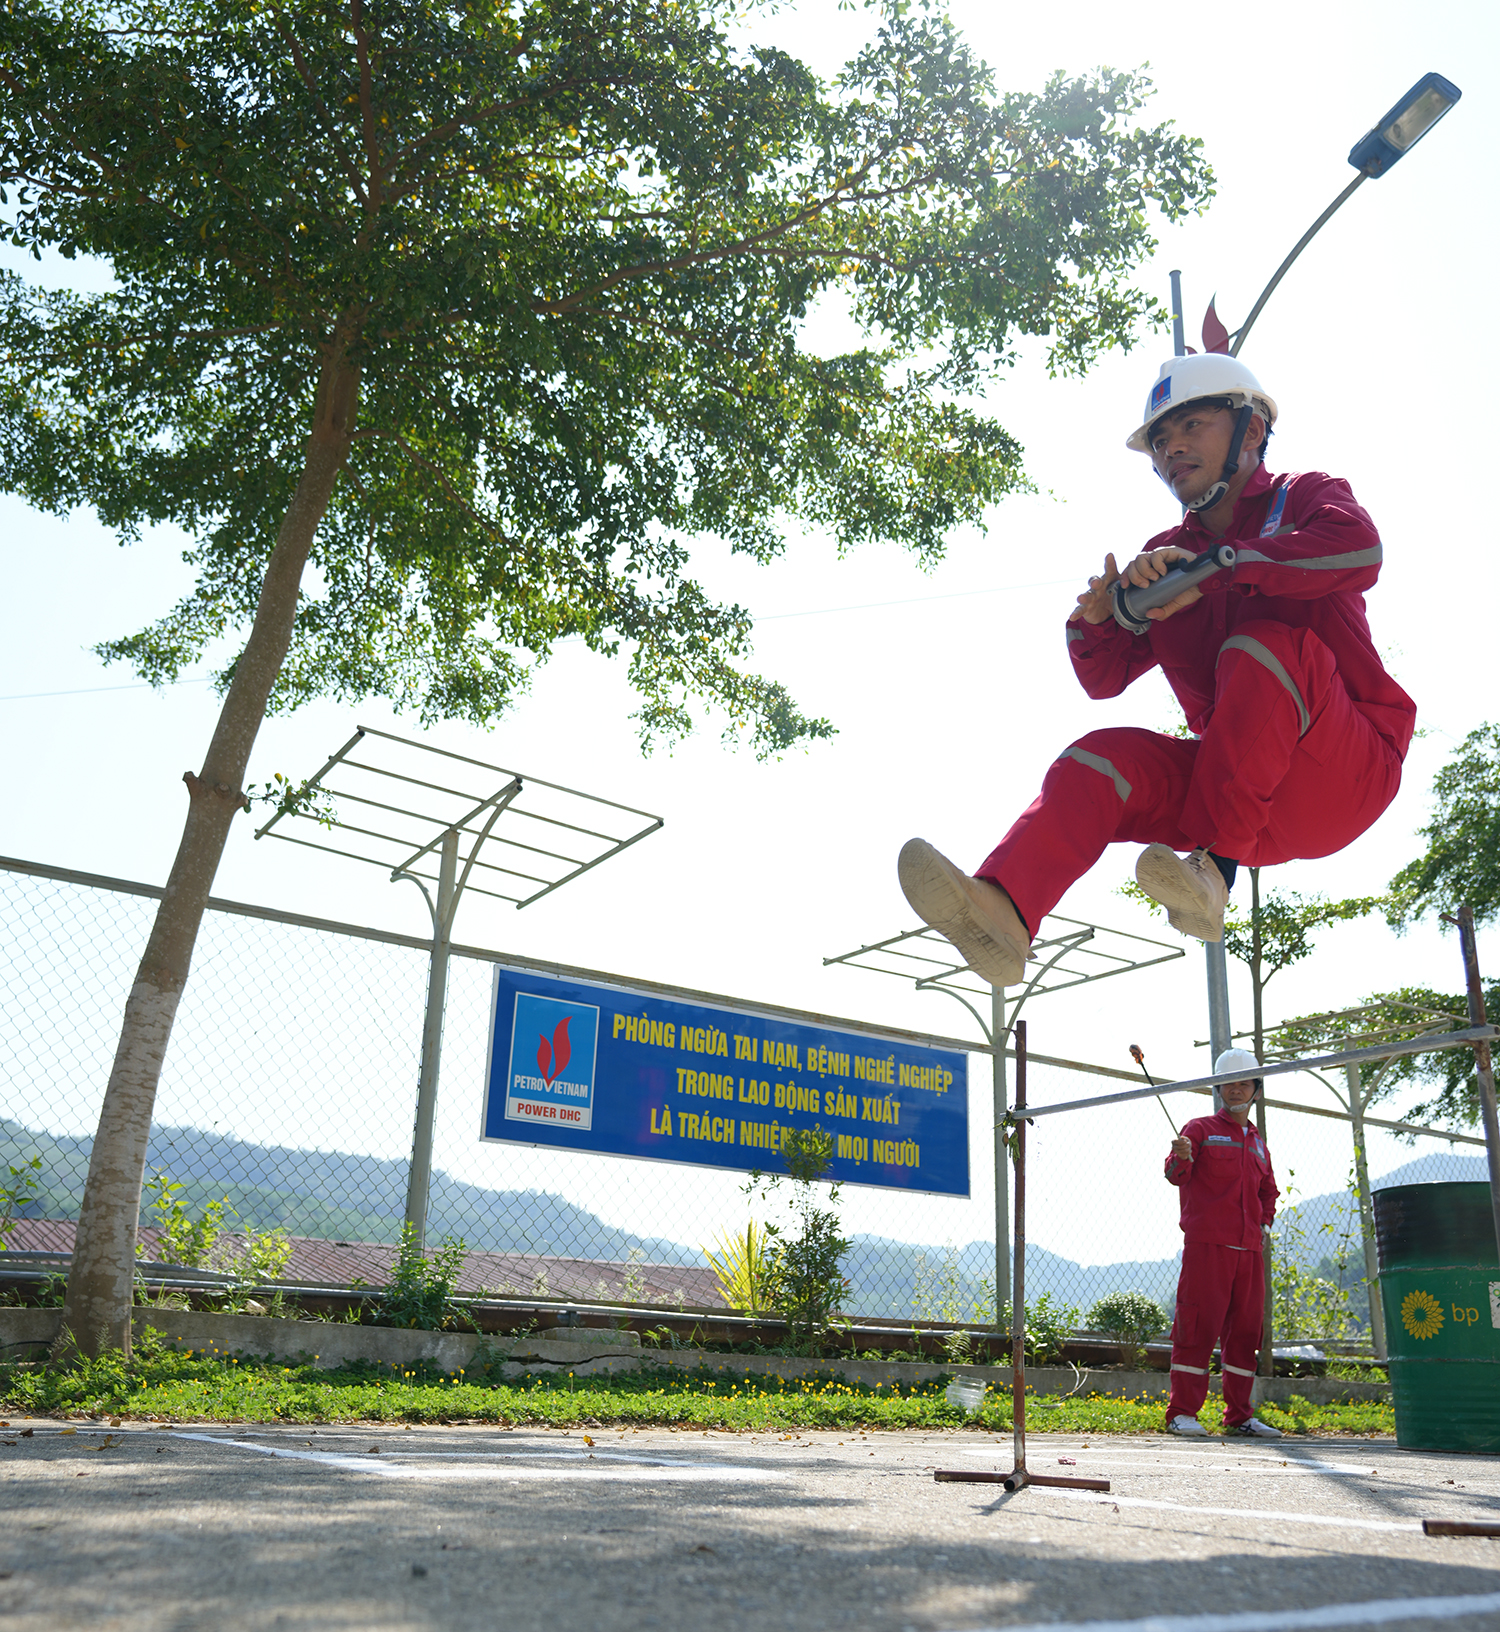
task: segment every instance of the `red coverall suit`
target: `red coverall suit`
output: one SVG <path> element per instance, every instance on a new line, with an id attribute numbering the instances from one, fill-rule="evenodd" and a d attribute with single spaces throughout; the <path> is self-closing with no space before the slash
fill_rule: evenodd
<path id="1" fill-rule="evenodd" d="M 1171 1391 L 1166 1422 L 1180 1415 L 1196 1417 L 1203 1405 L 1209 1385 L 1209 1361 L 1216 1340 L 1220 1342 L 1225 1426 L 1235 1426 L 1252 1416 L 1251 1391 L 1264 1321 L 1264 1268 L 1262 1226 L 1272 1223 L 1278 1193 L 1267 1148 L 1255 1128 L 1222 1111 L 1186 1122 L 1181 1131 L 1193 1149 L 1191 1162 L 1169 1154 L 1165 1168 L 1166 1179 L 1180 1189 L 1181 1225 L 1185 1238 L 1172 1334 Z"/>
<path id="2" fill-rule="evenodd" d="M 1369 632 L 1362 593 L 1375 583 L 1383 550 L 1376 530 L 1344 481 L 1317 472 L 1274 477 L 1257 468 L 1236 502 L 1231 528 L 1217 541 L 1193 512 L 1146 547 L 1178 546 L 1198 554 L 1224 541 L 1238 550 L 1236 565 L 1205 582 L 1201 599 L 1136 637 L 1115 622 L 1070 622 L 1065 633 L 1075 673 L 1091 698 L 1111 698 L 1159 663 L 1198 742 L 1127 727 L 1090 732 L 1069 747 L 1049 769 L 1041 793 L 976 873 L 1002 884 L 1033 934 L 1070 885 L 1094 864 L 1110 841 L 1161 842 L 1182 853 L 1199 847 L 1252 866 L 1336 853 L 1369 828 L 1398 792 L 1401 765 L 1415 725 L 1415 704 L 1384 671 Z"/>

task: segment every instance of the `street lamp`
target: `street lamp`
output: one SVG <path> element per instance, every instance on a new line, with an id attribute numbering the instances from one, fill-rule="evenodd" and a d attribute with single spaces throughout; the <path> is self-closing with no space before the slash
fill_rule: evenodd
<path id="1" fill-rule="evenodd" d="M 1402 100 L 1395 106 L 1351 149 L 1348 162 L 1367 176 L 1381 176 L 1421 139 L 1460 99 L 1461 91 L 1438 73 L 1429 73 L 1416 83 Z"/>
<path id="2" fill-rule="evenodd" d="M 1462 96 L 1458 86 L 1433 71 L 1423 76 L 1350 151 L 1348 160 L 1360 173 L 1334 200 L 1292 249 L 1260 296 L 1244 324 L 1238 330 L 1229 354 L 1237 356 L 1260 312 L 1283 277 L 1312 238 L 1365 180 L 1383 175 L 1433 127 Z"/>

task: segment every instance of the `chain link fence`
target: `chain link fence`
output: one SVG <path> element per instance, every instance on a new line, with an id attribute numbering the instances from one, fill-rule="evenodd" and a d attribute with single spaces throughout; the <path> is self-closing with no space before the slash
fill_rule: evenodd
<path id="1" fill-rule="evenodd" d="M 225 1196 L 247 1229 L 284 1229 L 297 1243 L 290 1273 L 312 1281 L 371 1276 L 400 1240 L 411 1148 L 429 954 L 411 938 L 221 903 L 207 913 L 161 1083 L 147 1164 L 181 1184 L 190 1210 Z M 724 1307 L 705 1249 L 756 1217 L 785 1217 L 784 1192 L 747 1200 L 744 1174 L 479 1141 L 493 959 L 456 948 L 451 966 L 427 1238 L 461 1237 L 470 1250 L 464 1284 L 499 1293 Z M 41 1159 L 40 1185 L 9 1242 L 12 1249 L 57 1250 L 71 1237 L 122 1010 L 160 893 L 147 886 L 0 861 L 0 972 L 7 995 L 0 1021 L 0 1165 Z M 1030 1145 L 1028 1298 L 1046 1295 L 1081 1320 L 1104 1293 L 1139 1289 L 1171 1310 L 1180 1244 L 1174 1196 L 1160 1176 L 1170 1130 L 1153 1099 L 1037 1121 Z M 846 1186 L 841 1198 L 852 1314 L 990 1325 L 994 1319 L 994 1202 L 988 1057 L 974 1053 L 970 1073 L 971 1197 L 955 1199 Z M 1307 1273 L 1347 1282 L 1356 1319 L 1362 1305 L 1363 1255 L 1348 1179 L 1353 1160 L 1347 1123 L 1272 1110 L 1269 1137 L 1284 1193 L 1281 1244 Z M 1484 1178 L 1477 1147 L 1427 1140 L 1422 1150 L 1375 1133 L 1368 1153 L 1375 1184 Z M 1029 1091 L 1033 1104 L 1079 1097 L 1085 1078 L 1033 1064 Z M 1205 1112 L 1207 1100 L 1172 1099 L 1176 1121 Z"/>

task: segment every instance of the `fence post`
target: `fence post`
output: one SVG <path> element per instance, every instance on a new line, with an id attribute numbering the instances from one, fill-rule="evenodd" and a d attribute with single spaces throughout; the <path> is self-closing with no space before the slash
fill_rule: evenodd
<path id="1" fill-rule="evenodd" d="M 434 1119 L 439 1076 L 451 936 L 456 898 L 455 888 L 459 833 L 452 827 L 443 835 L 423 1034 L 418 1093 L 405 1216 L 417 1247 L 424 1247 L 431 1169 Z"/>
<path id="2" fill-rule="evenodd" d="M 1482 1125 L 1484 1129 L 1492 1205 L 1498 1251 L 1500 1251 L 1500 1127 L 1490 1046 L 1486 1040 L 1474 1045 Z M 1472 1027 L 1488 1023 L 1477 956 L 1473 907 L 1466 904 L 1459 910 L 1458 921 L 1466 981 L 1469 1023 Z"/>
<path id="3" fill-rule="evenodd" d="M 994 1273 L 995 1299 L 995 1328 L 1004 1331 L 1004 1306 L 1011 1298 L 1009 1165 L 1004 1123 L 1008 1108 L 1006 1053 L 1006 988 L 994 987 L 992 993 L 990 1037 L 992 1044 L 992 1106 L 995 1189 L 995 1250 Z"/>
<path id="4" fill-rule="evenodd" d="M 1352 1064 L 1345 1067 L 1346 1083 L 1355 1157 L 1355 1173 L 1369 1304 L 1371 1335 L 1375 1359 L 1383 1363 L 1387 1357 L 1384 1313 L 1379 1293 L 1377 1256 L 1363 1114 L 1364 1107 L 1360 1068 Z"/>

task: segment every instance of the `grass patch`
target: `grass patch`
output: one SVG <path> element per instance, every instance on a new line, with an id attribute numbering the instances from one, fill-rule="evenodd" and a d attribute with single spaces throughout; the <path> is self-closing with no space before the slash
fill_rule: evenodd
<path id="1" fill-rule="evenodd" d="M 978 1419 L 969 1418 L 942 1398 L 947 1379 L 874 1387 L 847 1383 L 835 1374 L 795 1379 L 731 1376 L 729 1368 L 686 1372 L 673 1367 L 585 1379 L 566 1372 L 494 1382 L 484 1372 L 447 1374 L 427 1367 L 399 1370 L 362 1361 L 336 1370 L 180 1351 L 144 1343 L 127 1365 L 116 1355 L 54 1371 L 42 1366 L 0 1366 L 0 1404 L 11 1414 L 115 1416 L 172 1421 L 493 1423 L 559 1426 L 697 1426 L 739 1431 L 805 1428 L 929 1429 L 977 1426 L 1003 1434 L 1011 1427 L 1009 1392 L 993 1392 Z M 1050 1410 L 1042 1398 L 1029 1423 L 1034 1433 L 1158 1433 L 1163 1425 L 1163 1401 L 1094 1396 L 1067 1399 Z M 1284 1409 L 1270 1404 L 1260 1414 L 1288 1433 L 1393 1434 L 1393 1409 L 1382 1401 L 1318 1407 L 1294 1398 Z"/>

